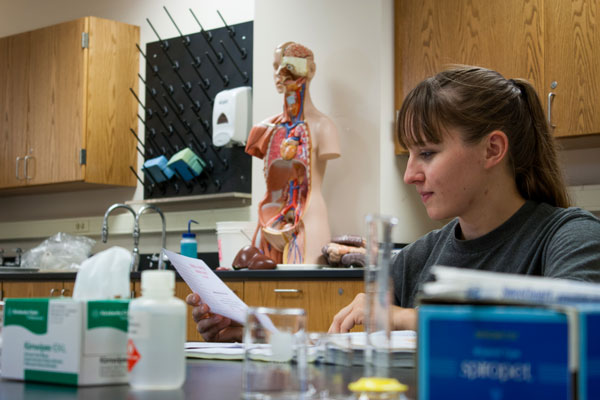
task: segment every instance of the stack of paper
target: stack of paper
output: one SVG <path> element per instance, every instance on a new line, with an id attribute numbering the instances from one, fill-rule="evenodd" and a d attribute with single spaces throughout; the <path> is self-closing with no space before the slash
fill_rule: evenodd
<path id="1" fill-rule="evenodd" d="M 343 365 L 364 365 L 364 355 L 367 344 L 367 336 L 365 332 L 351 332 L 353 333 L 335 334 L 328 335 L 325 339 L 324 348 L 324 363 Z M 390 366 L 395 367 L 410 367 L 414 366 L 414 359 L 416 348 L 417 335 L 415 331 L 405 330 L 407 331 L 392 331 L 390 337 L 391 342 L 390 349 Z"/>
<path id="2" fill-rule="evenodd" d="M 436 281 L 426 283 L 423 287 L 423 293 L 425 298 L 465 301 L 507 302 L 529 304 L 566 304 L 593 303 L 600 302 L 600 284 L 535 276 L 529 276 L 438 266 L 433 266 L 432 271 Z"/>

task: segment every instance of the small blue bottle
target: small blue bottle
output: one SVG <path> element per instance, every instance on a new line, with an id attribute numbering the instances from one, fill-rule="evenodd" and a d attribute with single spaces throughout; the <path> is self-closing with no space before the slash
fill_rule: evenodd
<path id="1" fill-rule="evenodd" d="M 191 223 L 195 223 L 198 224 L 198 222 L 190 219 L 188 222 L 188 232 L 182 234 L 182 238 L 180 242 L 180 253 L 185 256 L 193 258 L 197 258 L 197 245 L 196 234 L 191 232 Z"/>

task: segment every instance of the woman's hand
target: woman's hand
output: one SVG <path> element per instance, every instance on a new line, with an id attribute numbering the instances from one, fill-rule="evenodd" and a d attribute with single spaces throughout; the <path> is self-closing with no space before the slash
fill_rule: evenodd
<path id="1" fill-rule="evenodd" d="M 241 341 L 243 328 L 240 324 L 218 314 L 214 314 L 210 312 L 210 307 L 205 303 L 203 303 L 199 295 L 195 293 L 191 293 L 186 298 L 187 304 L 194 307 L 192 312 L 192 316 L 197 328 L 197 331 L 201 334 L 205 341 L 226 342 L 230 342 Z"/>
<path id="2" fill-rule="evenodd" d="M 363 324 L 365 319 L 366 297 L 365 293 L 359 293 L 349 305 L 343 308 L 336 314 L 330 327 L 328 333 L 334 333 L 349 332 L 354 326 Z M 392 330 L 416 330 L 417 326 L 417 310 L 410 308 L 404 308 L 396 306 L 392 306 Z"/>
<path id="3" fill-rule="evenodd" d="M 334 316 L 333 321 L 327 333 L 334 333 L 349 332 L 354 326 L 363 324 L 366 304 L 366 295 L 363 293 L 359 293 L 350 304 L 343 308 Z"/>

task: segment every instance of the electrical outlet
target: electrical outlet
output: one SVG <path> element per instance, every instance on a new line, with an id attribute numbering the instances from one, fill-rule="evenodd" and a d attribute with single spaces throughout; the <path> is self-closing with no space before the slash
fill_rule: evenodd
<path id="1" fill-rule="evenodd" d="M 89 220 L 76 220 L 74 224 L 74 232 L 77 233 L 85 233 L 89 232 Z"/>

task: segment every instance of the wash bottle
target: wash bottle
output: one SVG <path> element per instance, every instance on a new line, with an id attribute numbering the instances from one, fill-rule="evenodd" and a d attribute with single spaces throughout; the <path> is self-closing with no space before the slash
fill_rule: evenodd
<path id="1" fill-rule="evenodd" d="M 194 220 L 190 219 L 188 222 L 188 231 L 182 234 L 182 238 L 180 244 L 180 254 L 188 257 L 197 258 L 197 245 L 196 234 L 191 232 L 191 223 L 199 224 Z"/>

